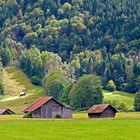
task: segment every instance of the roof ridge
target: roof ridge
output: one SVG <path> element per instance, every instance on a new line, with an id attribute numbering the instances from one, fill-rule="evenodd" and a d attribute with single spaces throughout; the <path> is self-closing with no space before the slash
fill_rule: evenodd
<path id="1" fill-rule="evenodd" d="M 41 97 L 37 100 L 24 109 L 23 112 L 29 109 L 31 106 L 40 101 L 40 100 L 48 97 L 48 102 L 51 98 L 52 99 L 54 98 L 51 96 L 44 96 L 46 97 Z M 34 109 L 36 109 L 40 107 L 40 106 L 36 108 Z"/>
<path id="2" fill-rule="evenodd" d="M 101 113 L 103 111 L 109 106 L 111 105 L 109 104 L 97 104 L 92 106 L 91 106 L 88 111 L 88 113 L 93 112 L 97 113 Z"/>

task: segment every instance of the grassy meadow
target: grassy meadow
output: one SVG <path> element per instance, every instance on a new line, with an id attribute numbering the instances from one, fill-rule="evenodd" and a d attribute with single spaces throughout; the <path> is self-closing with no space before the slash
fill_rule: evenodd
<path id="1" fill-rule="evenodd" d="M 128 109 L 133 110 L 134 106 L 133 107 L 134 99 L 135 95 L 133 94 L 132 94 L 125 92 L 120 91 L 110 92 L 103 90 L 104 98 L 104 102 L 113 102 L 117 104 L 118 105 L 120 105 L 122 102 L 126 107 Z"/>
<path id="2" fill-rule="evenodd" d="M 105 140 L 139 140 L 140 138 L 140 132 L 139 134 L 140 126 L 140 113 L 118 113 L 115 119 L 88 119 L 86 113 L 82 112 L 84 113 L 75 113 L 73 117 L 74 118 L 70 120 L 58 119 L 23 119 L 21 115 L 7 116 L 0 116 L 0 136 L 1 140 L 54 140 Z"/>
<path id="3" fill-rule="evenodd" d="M 23 118 L 23 115 L 0 116 L 0 140 L 140 140 L 140 135 L 139 131 L 140 129 L 140 113 L 133 112 L 129 113 L 117 113 L 116 118 L 114 119 L 88 119 L 87 112 L 77 112 L 73 114 L 73 119 L 65 120 L 67 119 L 31 119 Z M 0 108 L 9 108 L 13 110 L 18 114 L 21 114 L 23 109 L 36 100 L 41 97 L 45 95 L 44 90 L 40 87 L 33 86 L 30 81 L 25 74 L 18 69 L 19 68 L 5 68 L 3 76 L 4 82 L 5 92 L 4 96 L 0 96 Z M 118 104 L 124 103 L 128 109 L 133 109 L 134 95 L 128 93 L 115 91 L 114 93 L 106 91 L 103 91 L 104 97 L 104 102 L 114 101 Z M 19 97 L 19 93 L 24 90 L 28 95 L 24 97 Z"/>
<path id="4" fill-rule="evenodd" d="M 0 99 L 0 108 L 9 108 L 13 110 L 18 114 L 21 114 L 23 109 L 27 107 L 30 104 L 39 98 L 43 96 L 44 96 L 44 92 L 43 88 L 34 86 L 29 79 L 20 69 L 13 67 L 8 67 L 4 69 L 3 74 L 3 82 L 5 90 L 4 96 L 1 96 Z M 28 94 L 24 97 L 19 97 L 19 93 L 23 91 L 27 93 Z"/>

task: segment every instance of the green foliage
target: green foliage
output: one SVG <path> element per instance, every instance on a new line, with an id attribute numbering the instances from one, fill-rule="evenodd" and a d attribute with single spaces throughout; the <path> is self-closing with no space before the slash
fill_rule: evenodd
<path id="1" fill-rule="evenodd" d="M 54 117 L 57 118 L 62 118 L 61 115 L 58 114 Z"/>
<path id="2" fill-rule="evenodd" d="M 113 52 L 120 52 L 127 53 L 127 51 L 132 50 L 136 51 L 139 50 L 140 39 L 139 32 L 140 27 L 138 18 L 139 14 L 139 1 L 135 0 L 126 2 L 125 0 L 119 0 L 116 2 L 115 0 L 109 1 L 91 1 L 87 0 L 69 1 L 34 0 L 36 1 L 6 0 L 1 0 L 0 3 L 1 7 L 0 12 L 0 26 L 2 30 L 0 39 L 4 41 L 1 42 L 5 42 L 5 38 L 10 34 L 11 38 L 17 42 L 19 41 L 25 44 L 25 46 L 29 47 L 33 45 L 40 46 L 40 49 L 57 52 L 62 55 L 62 58 L 66 60 L 71 57 L 69 55 L 71 51 L 73 54 L 78 53 L 86 48 L 91 50 L 107 48 L 107 52 L 115 53 Z M 52 41 L 46 39 L 50 36 L 53 36 Z M 35 28 L 39 23 L 41 28 Z M 20 24 L 25 26 L 21 28 Z M 30 30 L 26 29 L 30 26 Z"/>
<path id="3" fill-rule="evenodd" d="M 11 59 L 11 53 L 9 49 L 8 48 L 4 48 L 0 47 L 0 55 L 1 61 L 3 65 L 3 66 L 7 66 L 9 63 Z"/>
<path id="4" fill-rule="evenodd" d="M 0 95 L 3 95 L 4 93 L 4 87 L 2 83 L 0 83 Z"/>
<path id="5" fill-rule="evenodd" d="M 55 71 L 49 72 L 45 77 L 43 81 L 43 84 L 47 95 L 52 96 L 56 99 L 57 99 L 61 100 L 62 96 L 62 95 L 64 92 L 65 87 L 69 84 L 69 80 L 68 78 L 63 71 L 57 70 Z"/>
<path id="6" fill-rule="evenodd" d="M 140 92 L 139 90 L 136 94 L 134 103 L 134 107 L 135 111 L 140 111 Z"/>
<path id="7" fill-rule="evenodd" d="M 32 76 L 31 79 L 32 84 L 41 86 L 42 84 L 42 79 L 41 79 L 36 76 Z"/>
<path id="8" fill-rule="evenodd" d="M 3 80 L 3 67 L 1 61 L 0 62 L 0 95 L 4 94 L 4 87 L 2 82 Z"/>
<path id="9" fill-rule="evenodd" d="M 28 112 L 24 117 L 25 118 L 32 118 L 32 112 Z"/>
<path id="10" fill-rule="evenodd" d="M 116 87 L 113 81 L 114 80 L 109 80 L 108 85 L 107 83 L 106 89 L 110 91 L 110 92 L 114 92 L 116 89 Z"/>
<path id="11" fill-rule="evenodd" d="M 114 100 L 109 100 L 111 101 L 107 101 L 106 103 L 111 104 L 116 110 L 120 112 L 124 112 L 128 110 L 126 106 L 123 102 L 118 103 L 118 102 Z"/>
<path id="12" fill-rule="evenodd" d="M 4 66 L 11 65 L 18 65 L 26 73 L 33 83 L 41 85 L 42 78 L 50 71 L 57 69 L 64 70 L 67 76 L 72 80 L 76 80 L 85 74 L 94 74 L 100 76 L 104 87 L 104 89 L 111 78 L 115 84 L 112 90 L 114 90 L 116 85 L 116 90 L 123 90 L 128 92 L 135 93 L 140 89 L 139 84 L 140 66 L 139 62 L 140 58 L 139 52 L 140 48 L 140 35 L 139 12 L 140 7 L 139 0 L 116 0 L 107 1 L 95 0 L 67 0 L 69 1 L 61 0 L 54 1 L 50 0 L 0 0 L 0 47 L 0 57 Z"/>
<path id="13" fill-rule="evenodd" d="M 62 102 L 63 102 L 68 105 L 70 104 L 70 92 L 73 86 L 73 83 L 71 81 L 65 88 L 63 94 L 62 95 L 62 99 L 61 97 Z"/>
<path id="14" fill-rule="evenodd" d="M 83 108 L 87 108 L 91 106 L 91 105 L 98 104 L 102 103 L 103 99 L 102 90 L 101 82 L 100 78 L 94 75 L 86 75 L 82 77 L 81 77 L 75 84 L 71 90 L 70 93 L 71 100 L 70 101 L 72 106 L 76 108 L 74 109 Z"/>

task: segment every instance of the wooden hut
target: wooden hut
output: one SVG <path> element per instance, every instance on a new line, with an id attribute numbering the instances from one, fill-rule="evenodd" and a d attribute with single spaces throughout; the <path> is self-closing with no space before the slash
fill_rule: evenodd
<path id="1" fill-rule="evenodd" d="M 0 109 L 0 115 L 11 115 L 15 114 L 15 112 L 9 109 Z"/>
<path id="2" fill-rule="evenodd" d="M 93 106 L 89 108 L 88 113 L 88 117 L 91 118 L 110 118 L 115 117 L 116 112 L 117 112 L 115 108 L 112 106 L 108 104 L 101 104 L 97 105 L 93 105 Z"/>
<path id="3" fill-rule="evenodd" d="M 68 107 L 67 107 L 58 101 L 56 100 L 52 97 L 50 97 L 46 96 L 46 97 L 41 98 L 36 101 L 25 109 L 23 112 L 25 113 L 25 118 L 29 112 L 30 113 L 32 114 L 32 118 L 55 118 L 57 116 L 61 116 L 63 118 L 72 118 L 72 109 Z"/>

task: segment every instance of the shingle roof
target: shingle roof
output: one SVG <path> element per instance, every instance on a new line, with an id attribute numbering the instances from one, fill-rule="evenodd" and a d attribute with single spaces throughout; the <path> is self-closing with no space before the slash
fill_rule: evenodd
<path id="1" fill-rule="evenodd" d="M 43 105 L 44 104 L 51 100 L 53 97 L 45 96 L 47 97 L 43 97 L 39 99 L 26 108 L 23 112 L 31 112 L 37 109 Z"/>
<path id="2" fill-rule="evenodd" d="M 33 103 L 24 110 L 23 111 L 24 113 L 29 112 L 31 112 L 37 109 L 46 103 L 53 99 L 53 100 L 62 106 L 67 108 L 71 108 L 69 107 L 67 107 L 59 102 L 60 101 L 55 100 L 53 97 L 45 96 L 47 97 L 43 97 L 39 99 Z"/>
<path id="3" fill-rule="evenodd" d="M 109 104 L 100 104 L 98 105 L 93 105 L 93 106 L 89 108 L 88 113 L 102 113 L 107 107 L 111 107 L 115 112 L 117 110 Z"/>
<path id="4" fill-rule="evenodd" d="M 0 109 L 0 114 L 3 114 L 6 110 L 7 109 Z"/>
<path id="5" fill-rule="evenodd" d="M 11 114 L 15 114 L 16 113 L 9 109 L 0 109 L 0 115 L 1 115 L 7 111 L 7 112 Z"/>

